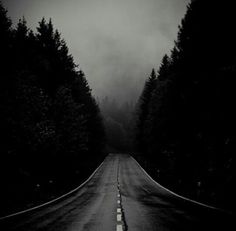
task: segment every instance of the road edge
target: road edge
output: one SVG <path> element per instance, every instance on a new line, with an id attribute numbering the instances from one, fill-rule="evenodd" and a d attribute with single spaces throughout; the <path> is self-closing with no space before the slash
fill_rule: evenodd
<path id="1" fill-rule="evenodd" d="M 173 195 L 179 198 L 184 200 L 198 205 L 209 209 L 216 210 L 220 212 L 228 213 L 229 214 L 233 214 L 230 211 L 219 208 L 202 203 L 188 198 L 180 195 L 166 188 L 154 180 L 143 168 L 138 162 L 132 155 L 130 155 L 131 157 L 137 164 L 147 176 L 152 181 L 159 187 L 163 189 Z"/>
<path id="2" fill-rule="evenodd" d="M 89 177 L 89 178 L 77 187 L 76 188 L 61 196 L 49 201 L 34 207 L 24 210 L 14 213 L 1 217 L 0 216 L 0 221 L 5 219 L 19 215 L 32 211 L 36 210 L 40 208 L 42 208 L 53 203 L 62 199 L 82 188 L 85 184 L 89 182 L 91 179 L 101 167 L 103 164 L 106 158 L 106 156 L 100 165 L 99 165 Z M 107 157 L 109 155 L 108 153 Z"/>

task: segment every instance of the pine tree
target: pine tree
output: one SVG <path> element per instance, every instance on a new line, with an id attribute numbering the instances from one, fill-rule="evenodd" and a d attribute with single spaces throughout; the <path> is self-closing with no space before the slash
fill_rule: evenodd
<path id="1" fill-rule="evenodd" d="M 9 48 L 9 44 L 8 43 L 11 38 L 11 27 L 12 23 L 10 19 L 8 18 L 6 9 L 3 7 L 1 1 L 0 4 L 0 29 L 1 39 L 0 37 L 1 45 L 1 50 L 3 51 L 7 48 Z M 1 52 L 1 53 L 5 54 L 2 52 Z"/>
<path id="2" fill-rule="evenodd" d="M 137 146 L 139 151 L 144 152 L 145 152 L 145 148 L 146 146 L 144 140 L 144 131 L 145 127 L 144 127 L 148 114 L 149 105 L 152 95 L 154 89 L 155 89 L 157 78 L 156 73 L 154 69 L 152 69 L 152 71 L 148 79 L 145 83 L 145 85 L 139 100 L 137 107 L 138 107 L 137 110 L 136 133 L 136 140 Z"/>
<path id="3" fill-rule="evenodd" d="M 170 67 L 171 63 L 169 62 L 171 61 L 169 57 L 167 56 L 169 55 L 164 55 L 164 56 L 160 65 L 158 72 L 158 80 L 164 80 L 168 78 L 169 77 Z"/>
<path id="4" fill-rule="evenodd" d="M 51 190 L 48 182 L 53 182 L 53 192 L 67 190 L 78 183 L 78 179 L 82 180 L 101 160 L 103 152 L 104 138 L 104 128 L 98 105 L 93 97 L 85 75 L 74 62 L 65 41 L 61 37 L 60 33 L 54 29 L 51 19 L 48 23 L 43 17 L 35 33 L 29 29 L 25 19 L 20 19 L 15 29 L 11 29 L 11 23 L 6 14 L 6 10 L 0 5 L 1 52 L 1 77 L 2 81 L 0 94 L 1 108 L 0 130 L 2 139 L 1 158 L 1 176 L 8 176 L 6 181 L 0 179 L 7 194 L 0 198 L 13 198 L 14 203 L 5 200 L 2 207 L 12 209 L 8 204 L 28 203 L 27 199 L 31 197 L 37 199 L 37 193 L 40 188 L 35 190 L 36 185 L 41 185 L 44 190 Z M 24 195 L 24 199 L 18 200 L 15 194 L 15 187 L 20 188 L 17 193 L 18 196 Z"/>
<path id="5" fill-rule="evenodd" d="M 10 19 L 8 18 L 7 13 L 7 12 L 4 7 L 3 8 L 1 1 L 0 4 L 0 48 L 1 52 L 0 56 L 1 74 L 2 79 L 1 88 L 1 93 L 2 95 L 5 90 L 3 89 L 6 88 L 7 84 L 9 84 L 10 79 L 5 76 L 9 75 L 9 73 L 11 70 L 11 59 L 12 49 L 10 43 L 11 45 L 12 37 L 12 31 L 11 27 L 12 23 Z"/>
<path id="6" fill-rule="evenodd" d="M 235 92 L 231 86 L 235 86 L 235 72 L 236 36 L 233 30 L 235 19 L 232 2 L 220 3 L 213 1 L 194 0 L 188 5 L 186 14 L 181 23 L 175 45 L 171 52 L 170 57 L 164 56 L 159 69 L 155 88 L 152 92 L 151 100 L 149 100 L 145 125 L 139 126 L 138 131 L 145 137 L 148 144 L 143 151 L 155 156 L 165 173 L 160 180 L 176 189 L 185 187 L 187 191 L 196 196 L 199 191 L 203 192 L 205 198 L 219 204 L 225 201 L 224 194 L 217 185 L 217 177 L 222 177 L 229 196 L 233 185 L 232 179 L 233 153 L 236 148 L 233 144 L 235 135 L 235 113 L 232 108 Z M 201 182 L 202 188 L 198 189 L 197 182 Z M 142 133 L 145 126 L 145 135 Z M 214 192 L 215 198 L 211 196 Z"/>

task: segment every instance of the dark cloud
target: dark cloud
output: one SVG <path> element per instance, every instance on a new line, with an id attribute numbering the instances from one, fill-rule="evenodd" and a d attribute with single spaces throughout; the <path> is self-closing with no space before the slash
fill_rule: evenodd
<path id="1" fill-rule="evenodd" d="M 94 94 L 100 97 L 106 95 L 113 96 L 122 100 L 130 98 L 134 99 L 139 95 L 145 79 L 149 73 L 152 67 L 157 67 L 163 55 L 169 52 L 173 45 L 178 29 L 178 25 L 184 15 L 188 1 L 190 0 L 93 0 L 17 0 L 4 0 L 3 3 L 9 9 L 9 14 L 15 23 L 18 19 L 24 15 L 30 27 L 36 28 L 38 21 L 44 16 L 53 19 L 55 27 L 59 29 L 65 39 L 76 62 L 80 64 L 86 75 Z"/>

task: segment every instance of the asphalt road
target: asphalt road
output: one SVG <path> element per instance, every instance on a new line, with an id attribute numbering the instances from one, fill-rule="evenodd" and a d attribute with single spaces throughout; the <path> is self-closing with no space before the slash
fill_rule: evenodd
<path id="1" fill-rule="evenodd" d="M 0 231 L 14 230 L 21 231 L 68 231 L 93 230 L 110 231 L 114 230 L 149 231 L 192 230 L 235 230 L 231 225 L 233 224 L 232 217 L 224 212 L 205 207 L 179 197 L 166 190 L 151 179 L 141 168 L 131 156 L 127 155 L 110 154 L 87 183 L 81 188 L 64 198 L 35 210 L 1 220 L 0 221 Z"/>

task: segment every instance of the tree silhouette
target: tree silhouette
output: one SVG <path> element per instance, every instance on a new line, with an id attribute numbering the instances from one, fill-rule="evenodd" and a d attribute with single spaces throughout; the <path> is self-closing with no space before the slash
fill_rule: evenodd
<path id="1" fill-rule="evenodd" d="M 2 204 L 1 214 L 8 213 L 16 207 L 24 207 L 33 199 L 35 204 L 41 200 L 46 200 L 53 195 L 66 191 L 80 182 L 94 169 L 103 156 L 104 140 L 104 128 L 98 105 L 92 95 L 84 73 L 74 62 L 65 41 L 61 37 L 60 33 L 54 29 L 51 18 L 48 23 L 44 18 L 40 21 L 36 33 L 29 29 L 24 18 L 20 19 L 15 29 L 11 28 L 11 22 L 5 9 L 0 4 L 1 58 L 1 110 L 0 131 L 2 139 L 2 144 L 0 160 L 1 164 L 0 173 L 3 183 L 2 198 L 6 198 Z M 19 188 L 16 195 L 15 188 Z"/>
<path id="2" fill-rule="evenodd" d="M 146 150 L 147 146 L 145 142 L 145 133 L 144 135 L 145 124 L 149 111 L 149 103 L 151 99 L 153 91 L 154 91 L 156 85 L 157 77 L 154 69 L 152 69 L 152 71 L 148 79 L 145 83 L 145 85 L 142 93 L 139 100 L 138 105 L 136 128 L 136 138 L 139 150 L 140 150 L 143 152 Z"/>
<path id="3" fill-rule="evenodd" d="M 219 206 L 230 207 L 229 198 L 232 198 L 232 189 L 233 185 L 232 176 L 233 157 L 235 138 L 235 113 L 232 106 L 235 94 L 232 86 L 235 86 L 235 54 L 236 50 L 235 43 L 235 34 L 233 30 L 235 18 L 231 3 L 219 3 L 208 1 L 195 0 L 188 5 L 186 14 L 181 23 L 175 45 L 171 52 L 170 57 L 164 56 L 158 72 L 155 89 L 148 90 L 151 97 L 143 105 L 139 105 L 139 114 L 145 114 L 137 124 L 137 135 L 144 134 L 146 147 L 139 149 L 152 163 L 156 162 L 154 167 L 159 169 L 159 180 L 170 187 L 189 196 L 215 203 Z M 219 180 L 224 184 L 225 192 L 219 184 Z M 142 144 L 141 140 L 137 138 L 138 145 Z"/>

